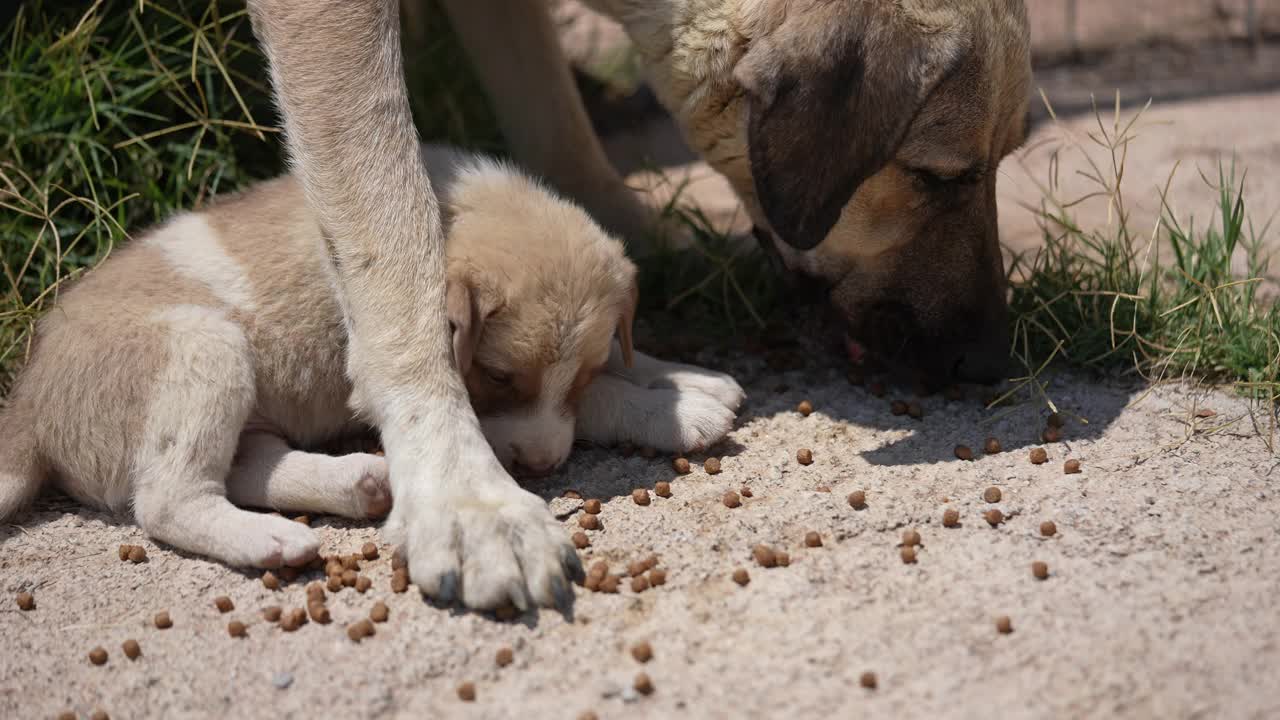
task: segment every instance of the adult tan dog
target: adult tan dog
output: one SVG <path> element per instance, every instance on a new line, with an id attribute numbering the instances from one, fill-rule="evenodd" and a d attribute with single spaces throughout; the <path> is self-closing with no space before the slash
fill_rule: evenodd
<path id="1" fill-rule="evenodd" d="M 681 124 L 691 145 L 730 179 L 768 244 L 790 268 L 822 278 L 849 322 L 850 335 L 879 353 L 947 377 L 984 380 L 998 376 L 1005 354 L 1005 294 L 996 227 L 995 174 L 999 161 L 1022 141 L 1030 72 L 1026 12 L 1021 0 L 596 0 L 590 4 L 621 21 L 644 55 L 656 92 Z M 417 141 L 405 95 L 395 0 L 249 0 L 255 29 L 268 54 L 294 166 L 325 231 L 351 333 L 348 362 L 356 400 L 382 431 L 391 467 L 394 507 L 388 529 L 407 546 L 412 577 L 428 595 L 484 607 L 503 595 L 548 604 L 564 596 L 563 542 L 534 541 L 544 520 L 488 450 L 459 381 L 448 376 L 442 238 L 434 194 L 411 150 Z M 577 97 L 546 9 L 539 1 L 445 0 L 445 8 L 479 72 L 516 159 L 586 206 L 599 221 L 634 238 L 649 216 L 608 164 Z M 474 547 L 494 548 L 493 538 L 469 537 L 476 514 L 506 518 L 506 537 L 496 557 L 478 557 Z M 406 302 L 441 312 L 396 316 L 393 308 Z M 427 355 L 408 359 L 402 348 L 410 336 Z"/>

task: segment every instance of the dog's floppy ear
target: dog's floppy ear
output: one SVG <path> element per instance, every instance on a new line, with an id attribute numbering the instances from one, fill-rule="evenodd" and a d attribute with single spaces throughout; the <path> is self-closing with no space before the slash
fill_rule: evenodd
<path id="1" fill-rule="evenodd" d="M 800 5 L 769 33 L 755 40 L 735 69 L 735 76 L 748 95 L 747 131 L 750 168 L 759 205 L 774 232 L 790 246 L 811 250 L 824 239 L 859 185 L 890 161 L 931 89 L 956 59 L 958 43 L 950 32 L 927 32 L 894 3 L 819 1 Z"/>
<path id="2" fill-rule="evenodd" d="M 502 306 L 502 299 L 496 291 L 480 282 L 478 274 L 467 268 L 450 268 L 447 277 L 446 300 L 446 315 L 450 324 L 454 360 L 459 373 L 465 376 L 469 371 L 482 334 L 485 321 Z"/>
<path id="3" fill-rule="evenodd" d="M 638 287 L 633 280 L 627 297 L 621 309 L 616 331 L 623 357 L 625 368 L 632 368 L 634 361 L 634 349 L 632 336 L 634 321 L 637 309 L 639 292 Z"/>

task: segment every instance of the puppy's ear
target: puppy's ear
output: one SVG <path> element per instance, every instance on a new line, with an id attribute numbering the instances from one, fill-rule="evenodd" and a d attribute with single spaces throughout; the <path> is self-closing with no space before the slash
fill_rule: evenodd
<path id="1" fill-rule="evenodd" d="M 478 274 L 467 268 L 450 268 L 447 277 L 446 300 L 446 315 L 450 324 L 454 360 L 459 373 L 464 376 L 469 372 L 482 335 L 485 321 L 501 307 L 502 301 L 498 293 L 480 283 Z"/>
<path id="2" fill-rule="evenodd" d="M 622 352 L 625 368 L 632 368 L 634 361 L 634 350 L 632 336 L 634 320 L 638 304 L 638 287 L 633 281 L 629 289 L 629 294 L 623 305 L 618 322 L 616 332 Z"/>
<path id="3" fill-rule="evenodd" d="M 748 155 L 759 205 L 776 235 L 795 248 L 812 249 L 824 239 L 859 185 L 881 169 L 892 158 L 929 92 L 960 54 L 954 32 L 927 29 L 907 16 L 897 3 L 847 2 L 803 2 L 770 32 L 755 40 L 734 71 L 748 98 Z M 945 23 L 945 18 L 935 15 L 930 21 Z"/>

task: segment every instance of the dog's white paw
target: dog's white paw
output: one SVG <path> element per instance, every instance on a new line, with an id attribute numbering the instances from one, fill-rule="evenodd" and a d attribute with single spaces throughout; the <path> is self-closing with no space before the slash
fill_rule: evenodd
<path id="1" fill-rule="evenodd" d="M 316 555 L 320 546 L 319 538 L 311 528 L 291 520 L 275 516 L 244 512 L 232 525 L 219 527 L 225 533 L 217 557 L 230 565 L 243 567 L 276 568 L 284 566 L 301 566 L 312 560 Z"/>
<path id="2" fill-rule="evenodd" d="M 387 515 L 392 505 L 392 497 L 387 462 L 381 457 L 370 454 L 362 454 L 360 476 L 353 488 L 357 517 L 366 518 L 379 518 Z"/>
<path id="3" fill-rule="evenodd" d="M 650 381 L 649 388 L 671 388 L 684 392 L 697 392 L 715 399 L 731 411 L 736 413 L 747 395 L 736 379 L 726 374 L 689 365 L 671 364 L 670 369 L 666 370 Z"/>
<path id="4" fill-rule="evenodd" d="M 650 439 L 647 444 L 661 451 L 682 453 L 702 451 L 724 438 L 733 428 L 737 413 L 720 399 L 695 390 L 672 391 L 675 397 L 672 406 L 674 411 L 669 418 L 651 417 L 646 419 L 650 426 L 643 431 Z"/>

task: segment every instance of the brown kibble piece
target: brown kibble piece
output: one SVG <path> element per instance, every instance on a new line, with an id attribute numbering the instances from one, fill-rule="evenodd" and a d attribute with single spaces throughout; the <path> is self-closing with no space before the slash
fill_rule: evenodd
<path id="1" fill-rule="evenodd" d="M 643 488 L 635 488 L 632 493 L 632 498 L 635 503 L 640 506 L 649 506 L 651 499 L 647 490 Z"/>
<path id="2" fill-rule="evenodd" d="M 590 540 L 586 533 L 581 531 L 577 531 L 572 536 L 572 541 L 576 549 L 584 549 L 590 546 Z"/>
<path id="3" fill-rule="evenodd" d="M 141 656 L 142 652 L 139 643 L 133 639 L 128 639 L 122 643 L 122 650 L 125 656 L 130 660 L 134 660 Z"/>
<path id="4" fill-rule="evenodd" d="M 1040 526 L 1041 535 L 1045 537 L 1051 537 L 1056 534 L 1056 524 L 1052 521 L 1043 521 Z"/>
<path id="5" fill-rule="evenodd" d="M 156 628 L 161 629 L 167 629 L 172 627 L 172 621 L 170 615 L 167 611 L 163 611 L 157 614 L 156 614 L 153 621 Z"/>
<path id="6" fill-rule="evenodd" d="M 727 491 L 723 496 L 722 501 L 725 506 L 729 508 L 737 508 L 742 504 L 738 493 L 733 491 Z"/>
<path id="7" fill-rule="evenodd" d="M 867 689 L 876 689 L 878 684 L 876 674 L 872 672 L 864 672 L 860 677 L 860 686 Z"/>
<path id="8" fill-rule="evenodd" d="M 107 712 L 100 709 L 96 709 L 90 716 L 90 720 L 111 720 Z"/>
<path id="9" fill-rule="evenodd" d="M 601 502 L 599 499 L 592 498 L 583 502 L 583 511 L 588 514 L 592 515 L 596 515 L 600 513 L 602 508 Z"/>
<path id="10" fill-rule="evenodd" d="M 88 656 L 91 663 L 100 666 L 106 663 L 108 659 L 108 653 L 103 647 L 95 647 L 90 651 Z"/>
<path id="11" fill-rule="evenodd" d="M 308 515 L 300 515 L 293 518 L 293 521 L 306 526 L 310 526 L 311 520 Z"/>
<path id="12" fill-rule="evenodd" d="M 643 592 L 649 589 L 649 583 L 644 575 L 638 575 L 640 576 L 633 577 L 631 581 L 631 588 L 632 592 L 637 593 Z"/>
<path id="13" fill-rule="evenodd" d="M 912 418 L 917 420 L 922 419 L 924 414 L 922 406 L 917 402 L 913 401 L 907 404 L 907 414 Z"/>
<path id="14" fill-rule="evenodd" d="M 804 540 L 805 547 L 813 548 L 822 547 L 823 543 L 821 536 L 817 531 L 810 531 L 806 533 Z"/>
<path id="15" fill-rule="evenodd" d="M 917 554 L 914 546 L 903 546 L 900 551 L 902 562 L 906 564 L 914 564 L 917 560 Z"/>
<path id="16" fill-rule="evenodd" d="M 614 594 L 618 592 L 620 582 L 620 578 L 615 575 L 608 575 L 600 580 L 599 585 L 599 591 L 608 594 Z"/>
<path id="17" fill-rule="evenodd" d="M 942 520 L 944 527 L 951 528 L 957 527 L 959 524 L 959 512 L 954 509 L 948 509 L 944 511 Z"/>
<path id="18" fill-rule="evenodd" d="M 732 576 L 733 581 L 741 586 L 747 585 L 750 581 L 750 577 L 747 571 L 741 567 L 733 571 Z"/>
<path id="19" fill-rule="evenodd" d="M 691 465 L 688 459 L 682 457 L 678 457 L 673 460 L 673 469 L 677 474 L 684 475 L 691 472 Z"/>
<path id="20" fill-rule="evenodd" d="M 402 569 L 394 572 L 391 582 L 391 588 L 394 593 L 403 593 L 407 591 L 409 584 L 409 577 L 406 570 Z"/>
<path id="21" fill-rule="evenodd" d="M 370 611 L 369 618 L 376 623 L 383 623 L 387 621 L 389 617 L 389 607 L 382 601 L 375 602 Z"/>
<path id="22" fill-rule="evenodd" d="M 902 544 L 905 546 L 918 546 L 921 542 L 921 537 L 917 530 L 912 529 L 904 531 L 902 538 Z"/>
<path id="23" fill-rule="evenodd" d="M 579 516 L 578 521 L 580 527 L 586 530 L 596 530 L 600 529 L 601 525 L 600 521 L 597 515 L 591 514 L 583 514 Z"/>
<path id="24" fill-rule="evenodd" d="M 356 585 L 359 575 L 355 570 L 344 570 L 341 576 L 342 585 L 349 587 L 353 587 Z"/>
<path id="25" fill-rule="evenodd" d="M 1081 471 L 1081 462 L 1077 459 L 1068 459 L 1064 464 L 1064 474 L 1079 474 Z"/>
<path id="26" fill-rule="evenodd" d="M 1043 448 L 1034 448 L 1030 451 L 1029 458 L 1031 463 L 1037 465 L 1046 464 L 1048 460 L 1047 451 Z"/>
<path id="27" fill-rule="evenodd" d="M 643 560 L 634 560 L 627 565 L 627 574 L 631 577 L 639 576 L 648 570 L 648 568 Z"/>
<path id="28" fill-rule="evenodd" d="M 141 563 L 147 561 L 147 554 L 144 547 L 135 545 L 130 548 L 128 556 L 128 560 L 133 563 Z"/>
<path id="29" fill-rule="evenodd" d="M 230 622 L 227 627 L 228 634 L 234 638 L 239 638 L 247 636 L 247 629 L 243 622 L 236 620 Z"/>
<path id="30" fill-rule="evenodd" d="M 666 581 L 666 571 L 661 569 L 656 568 L 651 570 L 650 569 L 648 576 L 650 585 L 653 587 L 664 585 Z"/>
<path id="31" fill-rule="evenodd" d="M 767 546 L 762 544 L 757 544 L 752 551 L 753 557 L 756 563 L 762 567 L 769 568 L 775 567 L 777 563 L 777 558 L 775 552 Z"/>
<path id="32" fill-rule="evenodd" d="M 226 596 L 219 596 L 214 599 L 214 606 L 222 613 L 230 612 L 235 609 L 234 604 L 230 598 Z"/>
<path id="33" fill-rule="evenodd" d="M 1050 428 L 1063 428 L 1065 425 L 1065 420 L 1060 413 L 1055 412 L 1048 416 L 1046 423 Z"/>
<path id="34" fill-rule="evenodd" d="M 868 387 L 868 391 L 874 396 L 878 398 L 883 398 L 886 393 L 886 388 L 883 382 L 877 381 L 873 381 Z"/>
<path id="35" fill-rule="evenodd" d="M 316 602 L 324 602 L 326 598 L 325 587 L 320 581 L 313 581 L 306 586 L 306 595 L 309 601 Z"/>
<path id="36" fill-rule="evenodd" d="M 957 445 L 954 449 L 954 454 L 956 458 L 965 461 L 971 461 L 975 458 L 972 451 L 968 446 L 962 445 Z"/>
<path id="37" fill-rule="evenodd" d="M 362 545 L 361 554 L 365 560 L 370 560 L 370 561 L 378 559 L 379 555 L 379 551 L 375 543 L 371 542 L 367 542 Z"/>
<path id="38" fill-rule="evenodd" d="M 1010 616 L 999 616 L 996 620 L 996 628 L 1000 634 L 1010 634 L 1013 630 Z"/>
<path id="39" fill-rule="evenodd" d="M 1044 443 L 1054 443 L 1059 442 L 1062 438 L 1062 432 L 1059 428 L 1049 427 L 1042 432 L 1041 438 Z"/>
<path id="40" fill-rule="evenodd" d="M 891 401 L 890 411 L 892 416 L 901 416 L 906 415 L 908 411 L 908 407 L 905 402 L 898 400 Z"/>
<path id="41" fill-rule="evenodd" d="M 990 486 L 984 490 L 983 497 L 984 501 L 988 503 L 997 503 L 1001 501 L 1002 497 L 1002 492 L 997 486 Z"/>
<path id="42" fill-rule="evenodd" d="M 344 585 L 340 574 L 336 575 L 329 575 L 326 581 L 326 589 L 330 592 L 336 593 L 340 591 Z"/>
<path id="43" fill-rule="evenodd" d="M 57 716 L 57 720 L 78 720 L 77 714 L 73 711 L 64 711 Z"/>
<path id="44" fill-rule="evenodd" d="M 130 552 L 133 546 L 128 544 L 121 544 L 118 549 L 118 554 L 119 560 L 123 562 L 128 560 Z"/>
<path id="45" fill-rule="evenodd" d="M 866 498 L 865 491 L 861 490 L 854 490 L 848 497 L 848 503 L 855 509 L 859 510 L 866 507 Z"/>
<path id="46" fill-rule="evenodd" d="M 632 646 L 630 650 L 631 655 L 637 662 L 646 663 L 652 659 L 653 655 L 651 645 L 646 641 L 642 641 Z"/>
<path id="47" fill-rule="evenodd" d="M 646 673 L 640 673 L 636 675 L 633 685 L 636 691 L 643 695 L 650 695 L 654 691 L 654 687 L 650 678 Z"/>
<path id="48" fill-rule="evenodd" d="M 660 481 L 655 484 L 654 494 L 663 498 L 669 498 L 672 496 L 670 483 L 667 481 Z"/>
<path id="49" fill-rule="evenodd" d="M 368 591 L 372 586 L 372 580 L 367 576 L 363 575 L 359 575 L 356 582 L 355 589 L 362 594 Z"/>
<path id="50" fill-rule="evenodd" d="M 16 598 L 16 603 L 20 610 L 27 611 L 34 609 L 35 605 L 35 601 L 33 595 L 28 592 L 20 592 Z"/>
<path id="51" fill-rule="evenodd" d="M 262 583 L 264 587 L 270 590 L 277 590 L 280 586 L 280 580 L 272 571 L 266 571 L 262 577 Z"/>
<path id="52" fill-rule="evenodd" d="M 721 473 L 721 462 L 719 458 L 715 457 L 705 459 L 704 464 L 704 469 L 707 474 L 714 475 Z"/>
<path id="53" fill-rule="evenodd" d="M 808 400 L 802 400 L 797 407 L 797 412 L 807 418 L 813 411 L 813 404 Z"/>
<path id="54" fill-rule="evenodd" d="M 1002 452 L 1002 446 L 998 439 L 994 437 L 988 437 L 984 443 L 984 452 L 987 454 L 997 454 Z"/>
<path id="55" fill-rule="evenodd" d="M 263 609 L 262 613 L 265 621 L 273 623 L 279 622 L 282 614 L 282 610 L 280 606 L 269 606 Z"/>
<path id="56" fill-rule="evenodd" d="M 996 527 L 1004 521 L 1004 514 L 999 510 L 994 508 L 987 511 L 984 515 L 985 519 L 992 527 Z"/>
<path id="57" fill-rule="evenodd" d="M 1036 561 L 1032 563 L 1032 573 L 1035 578 L 1041 580 L 1047 579 L 1049 575 L 1049 570 L 1047 564 L 1042 561 Z"/>
<path id="58" fill-rule="evenodd" d="M 340 561 L 344 570 L 359 570 L 360 567 L 359 562 L 359 555 L 347 555 L 340 557 Z"/>
<path id="59" fill-rule="evenodd" d="M 307 607 L 307 611 L 311 621 L 320 624 L 329 624 L 331 620 L 331 616 L 327 607 L 321 602 L 310 602 Z"/>
<path id="60" fill-rule="evenodd" d="M 806 466 L 812 464 L 813 460 L 812 450 L 806 448 L 802 448 L 797 451 L 796 457 L 799 464 Z"/>
<path id="61" fill-rule="evenodd" d="M 497 652 L 495 656 L 495 664 L 500 668 L 508 667 L 514 660 L 514 654 L 512 648 L 508 647 L 502 647 Z"/>
<path id="62" fill-rule="evenodd" d="M 473 702 L 476 698 L 476 689 L 474 683 L 470 682 L 463 682 L 457 688 L 457 694 L 460 699 L 465 702 Z"/>
<path id="63" fill-rule="evenodd" d="M 391 566 L 394 571 L 408 568 L 407 556 L 402 548 L 397 547 L 393 552 Z"/>

